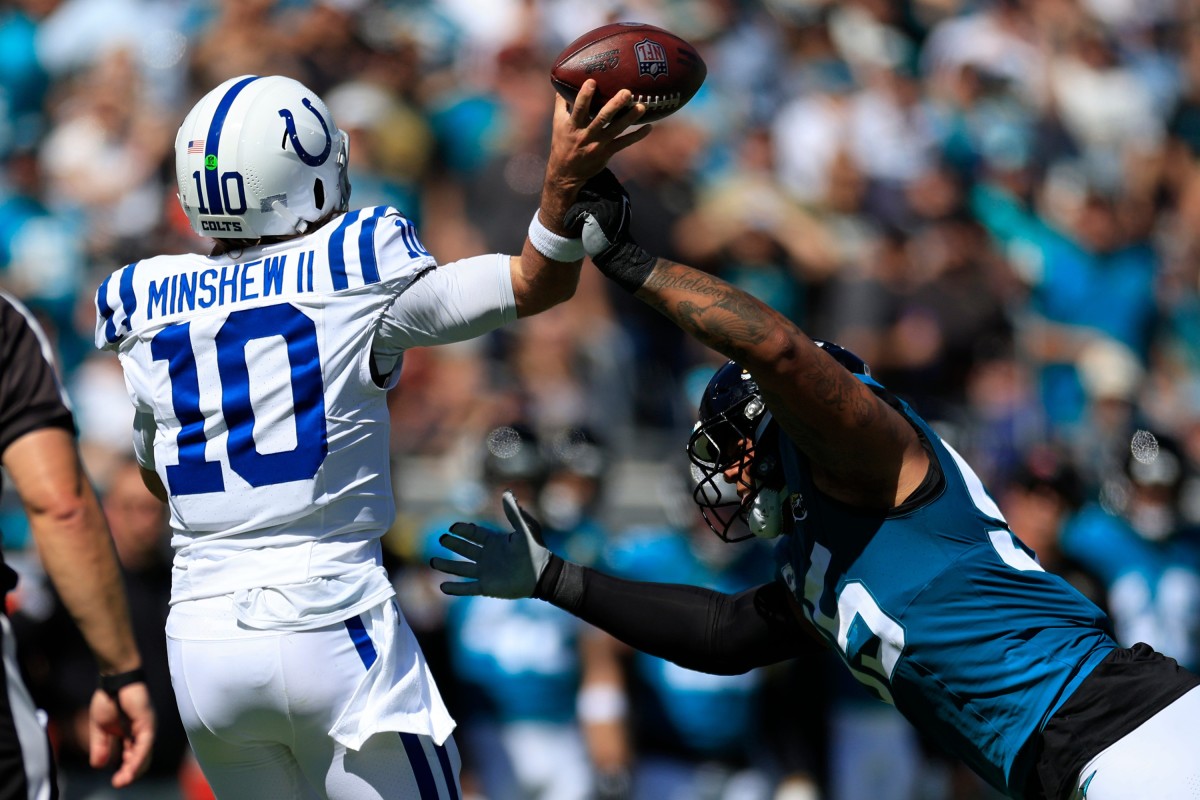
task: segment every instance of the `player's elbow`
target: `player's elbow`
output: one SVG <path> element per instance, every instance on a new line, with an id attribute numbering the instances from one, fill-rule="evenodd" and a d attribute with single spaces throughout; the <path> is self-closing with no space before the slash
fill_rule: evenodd
<path id="1" fill-rule="evenodd" d="M 758 643 L 742 634 L 736 627 L 738 621 L 732 613 L 727 613 L 730 609 L 729 605 L 723 605 L 725 611 L 718 614 L 708 634 L 698 647 L 687 653 L 681 653 L 674 661 L 680 666 L 695 671 L 714 675 L 729 676 L 745 674 L 753 669 L 764 665 L 764 659 L 760 656 Z"/>
<path id="2" fill-rule="evenodd" d="M 528 283 L 522 291 L 516 292 L 516 304 L 518 317 L 526 317 L 540 313 L 568 300 L 574 296 L 577 286 L 577 280 L 541 280 Z M 562 265 L 563 270 L 571 270 L 570 266 Z M 578 272 L 576 267 L 576 277 Z"/>
<path id="3" fill-rule="evenodd" d="M 798 367 L 802 356 L 801 344 L 798 339 L 801 332 L 785 320 L 781 320 L 781 324 L 774 325 L 760 340 L 747 350 L 746 355 L 739 362 L 753 374 L 760 375 L 767 371 L 782 375 Z"/>
<path id="4" fill-rule="evenodd" d="M 39 523 L 57 530 L 72 530 L 82 528 L 86 523 L 89 513 L 88 499 L 81 493 L 64 488 L 60 490 L 39 493 L 35 496 L 25 499 L 26 512 L 32 522 Z"/>

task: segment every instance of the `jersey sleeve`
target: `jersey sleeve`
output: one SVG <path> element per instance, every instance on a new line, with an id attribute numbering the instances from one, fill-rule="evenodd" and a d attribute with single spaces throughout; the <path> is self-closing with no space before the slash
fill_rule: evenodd
<path id="1" fill-rule="evenodd" d="M 104 280 L 97 290 L 95 301 L 97 312 L 97 322 L 95 334 L 96 348 L 114 350 L 118 348 L 122 340 L 130 331 L 129 323 L 132 314 L 136 308 L 136 296 L 134 292 L 133 281 L 136 263 L 122 268 L 113 273 Z"/>
<path id="2" fill-rule="evenodd" d="M 392 207 L 381 206 L 362 210 L 363 232 L 370 231 L 374 238 L 375 249 L 378 255 L 375 266 L 381 283 L 386 284 L 399 280 L 407 282 L 421 271 L 435 265 L 435 260 L 420 241 L 414 224 L 403 213 Z"/>
<path id="3" fill-rule="evenodd" d="M 52 352 L 48 339 L 29 311 L 11 296 L 0 292 L 0 455 L 17 439 L 26 434 L 44 428 L 61 428 L 75 433 L 73 416 L 53 362 Z"/>
<path id="4" fill-rule="evenodd" d="M 452 343 L 474 338 L 516 320 L 517 314 L 508 255 L 491 254 L 457 261 L 430 270 L 417 279 L 393 301 L 381 319 L 372 349 L 377 372 L 384 375 L 392 373 L 404 350 L 414 347 Z"/>
<path id="5" fill-rule="evenodd" d="M 799 656 L 805 639 L 802 626 L 789 607 L 786 586 L 776 581 L 730 595 L 692 585 L 626 580 L 568 562 L 553 554 L 537 585 L 534 596 L 559 607 L 641 651 L 668 660 L 689 669 L 712 674 L 733 675 Z"/>

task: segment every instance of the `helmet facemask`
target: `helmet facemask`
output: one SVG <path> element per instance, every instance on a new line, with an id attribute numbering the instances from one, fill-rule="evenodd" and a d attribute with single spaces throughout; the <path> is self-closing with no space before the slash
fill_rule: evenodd
<path id="1" fill-rule="evenodd" d="M 771 421 L 762 398 L 755 387 L 722 411 L 711 413 L 697 423 L 688 441 L 687 450 L 695 483 L 692 495 L 710 529 L 724 541 L 735 542 L 753 538 L 762 527 L 752 524 L 752 511 L 770 481 L 766 473 L 774 473 L 776 460 L 766 445 L 771 434 L 763 435 Z M 737 475 L 731 484 L 726 475 Z M 702 416 L 704 407 L 714 403 L 702 403 Z"/>

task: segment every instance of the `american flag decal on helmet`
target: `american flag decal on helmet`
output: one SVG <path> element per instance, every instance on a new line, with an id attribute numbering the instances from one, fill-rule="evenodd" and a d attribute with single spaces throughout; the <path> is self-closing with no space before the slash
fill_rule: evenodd
<path id="1" fill-rule="evenodd" d="M 205 147 L 205 142 L 202 140 L 189 140 L 187 151 L 189 154 L 194 153 L 203 154 Z"/>
<path id="2" fill-rule="evenodd" d="M 666 50 L 661 44 L 646 37 L 634 46 L 634 51 L 638 64 L 639 75 L 648 75 L 655 79 L 662 75 L 666 75 L 668 71 L 668 64 Z"/>

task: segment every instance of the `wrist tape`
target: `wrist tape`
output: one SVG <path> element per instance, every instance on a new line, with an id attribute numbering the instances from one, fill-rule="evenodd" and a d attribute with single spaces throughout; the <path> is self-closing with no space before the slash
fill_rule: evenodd
<path id="1" fill-rule="evenodd" d="M 625 718 L 628 708 L 628 702 L 625 694 L 619 686 L 608 684 L 584 686 L 578 693 L 576 705 L 577 715 L 581 721 L 595 723 L 614 722 Z"/>
<path id="2" fill-rule="evenodd" d="M 573 611 L 582 599 L 584 584 L 584 575 L 583 568 L 552 553 L 546 566 L 539 578 L 533 594 L 534 598 L 544 600 L 569 612 Z"/>

